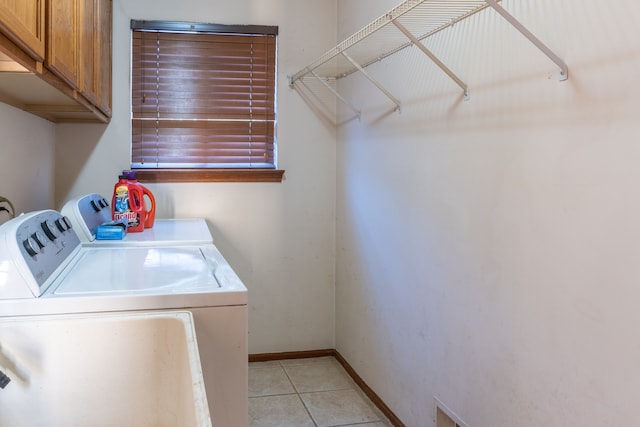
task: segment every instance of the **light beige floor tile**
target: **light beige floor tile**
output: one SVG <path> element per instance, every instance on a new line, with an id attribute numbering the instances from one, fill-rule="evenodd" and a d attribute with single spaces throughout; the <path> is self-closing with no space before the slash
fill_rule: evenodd
<path id="1" fill-rule="evenodd" d="M 264 396 L 295 393 L 295 390 L 281 366 L 276 366 L 270 367 L 250 368 L 248 376 L 249 378 L 249 397 Z"/>
<path id="2" fill-rule="evenodd" d="M 380 421 L 376 423 L 373 423 L 373 426 L 378 427 L 378 423 L 380 426 L 392 427 L 393 425 L 383 413 L 380 409 L 376 407 L 366 394 L 363 391 L 363 390 L 356 385 L 354 389 L 362 399 L 368 403 L 370 407 L 375 413 Z M 365 423 L 364 427 L 373 427 Z M 340 426 L 343 427 L 352 427 L 350 426 Z"/>
<path id="3" fill-rule="evenodd" d="M 368 423 L 364 423 L 343 425 L 339 427 L 392 427 L 391 425 L 381 421 L 382 422 Z"/>
<path id="4" fill-rule="evenodd" d="M 298 365 L 283 365 L 284 369 L 299 393 L 304 392 L 338 390 L 353 388 L 355 384 L 337 361 L 332 358 L 330 359 L 324 359 L 310 363 Z"/>
<path id="5" fill-rule="evenodd" d="M 379 417 L 356 390 L 339 390 L 335 391 L 330 391 L 307 393 L 299 394 L 318 427 L 322 427 L 369 422 L 380 421 Z"/>
<path id="6" fill-rule="evenodd" d="M 314 424 L 299 398 L 297 394 L 290 395 L 270 396 L 249 398 L 249 427 L 314 427 Z"/>

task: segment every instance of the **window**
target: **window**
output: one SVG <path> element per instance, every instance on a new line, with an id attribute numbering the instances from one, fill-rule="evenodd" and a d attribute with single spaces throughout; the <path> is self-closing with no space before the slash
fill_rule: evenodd
<path id="1" fill-rule="evenodd" d="M 137 170 L 140 178 L 149 181 L 211 180 L 222 172 L 223 180 L 229 180 L 229 171 L 240 171 L 239 176 L 265 176 L 264 172 L 270 170 L 281 176 L 283 171 L 276 171 L 276 47 L 277 27 L 265 26 L 236 26 L 160 21 L 133 21 L 131 25 L 132 32 L 131 117 L 132 140 L 131 167 Z M 254 175 L 247 171 L 262 171 Z"/>

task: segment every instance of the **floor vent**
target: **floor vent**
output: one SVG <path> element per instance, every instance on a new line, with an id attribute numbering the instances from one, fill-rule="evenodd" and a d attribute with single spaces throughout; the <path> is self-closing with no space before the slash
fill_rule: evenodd
<path id="1" fill-rule="evenodd" d="M 435 405 L 435 414 L 436 418 L 435 427 L 467 427 L 469 426 L 456 415 L 436 397 L 434 397 Z"/>

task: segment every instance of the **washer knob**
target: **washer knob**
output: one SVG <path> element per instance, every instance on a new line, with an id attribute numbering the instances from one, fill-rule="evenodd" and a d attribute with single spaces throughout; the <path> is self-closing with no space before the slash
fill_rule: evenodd
<path id="1" fill-rule="evenodd" d="M 37 244 L 39 248 L 44 248 L 47 242 L 45 237 L 40 231 L 36 231 L 31 235 L 31 239 L 33 239 Z M 28 248 L 27 251 L 29 252 Z"/>
<path id="2" fill-rule="evenodd" d="M 33 257 L 39 253 L 41 248 L 34 238 L 30 237 L 23 241 L 23 245 L 29 255 Z"/>
<path id="3" fill-rule="evenodd" d="M 53 241 L 54 240 L 59 236 L 59 232 L 54 224 L 51 220 L 47 220 L 43 222 L 42 222 L 41 226 L 46 236 Z"/>
<path id="4" fill-rule="evenodd" d="M 55 224 L 57 227 L 59 231 L 63 232 L 68 230 L 68 225 L 65 221 L 63 217 L 62 217 L 55 220 Z"/>

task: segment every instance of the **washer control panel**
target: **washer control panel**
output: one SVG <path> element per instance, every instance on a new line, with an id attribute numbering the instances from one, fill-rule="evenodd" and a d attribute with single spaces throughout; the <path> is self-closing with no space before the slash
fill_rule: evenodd
<path id="1" fill-rule="evenodd" d="M 14 269 L 7 271 L 8 288 L 14 288 L 13 294 L 22 295 L 16 288 L 27 285 L 33 297 L 39 297 L 53 279 L 55 271 L 66 263 L 74 252 L 80 245 L 80 241 L 73 228 L 70 220 L 55 210 L 44 210 L 21 215 L 4 224 L 0 229 L 0 252 L 5 259 L 0 259 L 0 263 L 4 261 Z"/>

